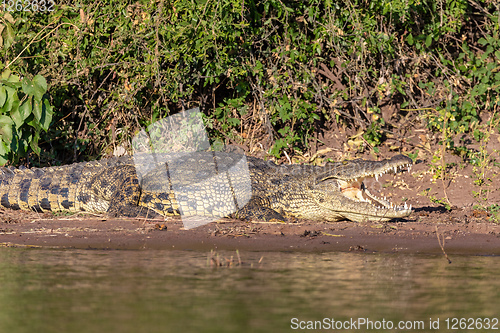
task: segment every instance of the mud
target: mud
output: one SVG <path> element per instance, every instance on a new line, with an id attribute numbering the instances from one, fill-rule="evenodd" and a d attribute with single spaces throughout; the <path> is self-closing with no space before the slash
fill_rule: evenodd
<path id="1" fill-rule="evenodd" d="M 231 220 L 215 222 L 192 229 L 184 230 L 181 220 L 173 219 L 164 221 L 117 218 L 109 219 L 102 216 L 81 216 L 55 217 L 27 212 L 0 210 L 2 221 L 0 231 L 0 244 L 4 246 L 97 249 L 133 249 L 137 250 L 156 249 L 200 250 L 293 251 L 317 252 L 334 251 L 349 251 L 364 252 L 445 254 L 500 255 L 500 224 L 486 221 L 484 216 L 475 217 L 472 209 L 445 211 L 438 208 L 417 208 L 413 215 L 405 221 L 381 223 L 375 221 L 362 223 L 345 222 L 329 223 L 303 222 L 297 223 L 253 223 Z"/>

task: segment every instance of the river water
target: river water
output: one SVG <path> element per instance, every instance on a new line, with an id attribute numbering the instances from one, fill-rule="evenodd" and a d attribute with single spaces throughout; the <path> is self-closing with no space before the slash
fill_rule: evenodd
<path id="1" fill-rule="evenodd" d="M 220 252 L 216 253 L 181 251 L 127 251 L 69 250 L 2 248 L 0 252 L 0 332 L 281 332 L 307 331 L 376 332 L 500 332 L 500 257 L 451 256 L 451 264 L 442 256 L 348 253 Z M 476 330 L 460 330 L 460 325 L 471 328 Z"/>

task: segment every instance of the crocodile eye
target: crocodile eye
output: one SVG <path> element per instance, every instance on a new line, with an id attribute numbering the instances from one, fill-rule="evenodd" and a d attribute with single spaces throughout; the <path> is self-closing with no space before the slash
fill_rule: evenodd
<path id="1" fill-rule="evenodd" d="M 350 162 L 346 160 L 342 161 L 343 166 L 344 165 L 346 165 Z"/>
<path id="2" fill-rule="evenodd" d="M 277 185 L 281 184 L 281 180 L 279 179 L 273 178 L 268 180 L 271 184 L 276 185 Z"/>

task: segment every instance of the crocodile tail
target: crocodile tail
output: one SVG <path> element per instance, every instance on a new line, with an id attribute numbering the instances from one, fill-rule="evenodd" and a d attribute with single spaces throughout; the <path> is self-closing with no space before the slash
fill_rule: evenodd
<path id="1" fill-rule="evenodd" d="M 0 204 L 4 207 L 12 209 L 32 210 L 40 212 L 51 211 L 80 211 L 79 203 L 76 196 L 81 192 L 82 181 L 85 177 L 86 163 L 78 163 L 68 166 L 60 166 L 44 168 L 22 168 L 16 169 L 11 167 L 0 169 Z"/>

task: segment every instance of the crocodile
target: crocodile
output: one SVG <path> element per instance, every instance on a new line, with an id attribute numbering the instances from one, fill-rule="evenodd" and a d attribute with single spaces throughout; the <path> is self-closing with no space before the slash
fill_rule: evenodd
<path id="1" fill-rule="evenodd" d="M 150 156 L 146 158 L 130 157 L 110 158 L 61 166 L 37 168 L 0 167 L 0 205 L 6 208 L 39 211 L 37 212 L 56 211 L 106 213 L 111 216 L 154 217 L 177 215 L 194 216 L 206 216 L 215 218 L 230 217 L 247 220 L 270 221 L 284 221 L 297 218 L 318 221 L 330 221 L 349 220 L 358 222 L 368 220 L 386 221 L 405 217 L 411 214 L 412 208 L 405 203 L 399 207 L 385 198 L 374 196 L 366 187 L 365 180 L 377 180 L 382 174 L 409 171 L 413 162 L 408 156 L 400 155 L 379 161 L 374 161 L 359 159 L 328 163 L 324 166 L 302 165 L 278 165 L 272 162 L 240 154 L 217 152 L 198 152 L 186 154 L 167 154 L 167 158 L 158 158 Z M 152 157 L 156 163 L 151 162 Z"/>

